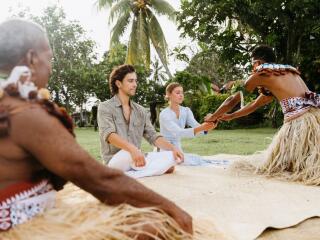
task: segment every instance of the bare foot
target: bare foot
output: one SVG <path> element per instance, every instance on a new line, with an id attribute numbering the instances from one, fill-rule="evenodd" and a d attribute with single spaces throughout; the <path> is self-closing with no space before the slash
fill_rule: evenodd
<path id="1" fill-rule="evenodd" d="M 174 172 L 175 168 L 173 165 L 172 167 L 168 169 L 165 173 L 165 174 L 169 174 Z"/>

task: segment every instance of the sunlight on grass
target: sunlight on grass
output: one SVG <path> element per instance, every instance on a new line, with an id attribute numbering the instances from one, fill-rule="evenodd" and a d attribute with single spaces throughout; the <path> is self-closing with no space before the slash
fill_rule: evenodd
<path id="1" fill-rule="evenodd" d="M 213 155 L 221 153 L 234 154 L 251 154 L 257 151 L 260 151 L 265 149 L 271 141 L 271 139 L 277 130 L 269 128 L 261 128 L 257 129 L 248 129 L 226 130 L 215 130 L 206 135 L 201 136 L 191 139 L 183 139 L 182 144 L 185 152 L 198 154 L 207 156 L 208 155 Z M 76 131 L 77 140 L 81 146 L 83 146 L 95 159 L 101 160 L 100 153 L 100 145 L 98 132 L 96 132 L 91 128 L 77 128 Z M 146 141 L 143 141 L 142 148 L 144 152 L 152 151 L 153 147 L 149 145 Z"/>

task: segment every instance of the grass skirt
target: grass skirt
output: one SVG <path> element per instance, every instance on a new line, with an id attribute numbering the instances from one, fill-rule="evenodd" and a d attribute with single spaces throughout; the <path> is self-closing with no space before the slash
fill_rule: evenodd
<path id="1" fill-rule="evenodd" d="M 0 239 L 11 240 L 54 240 L 58 239 L 69 240 L 136 240 L 138 235 L 143 233 L 143 236 L 151 236 L 147 239 L 185 240 L 192 239 L 201 240 L 217 239 L 203 227 L 195 227 L 195 234 L 194 238 L 180 229 L 176 222 L 166 214 L 154 208 L 136 208 L 126 204 L 115 207 L 107 206 L 99 202 L 89 194 L 69 183 L 65 189 L 58 193 L 58 197 L 56 207 L 33 219 L 23 224 L 17 226 L 6 232 L 0 232 Z M 146 224 L 160 234 L 151 233 L 144 231 Z"/>
<path id="2" fill-rule="evenodd" d="M 258 162 L 248 161 L 242 161 L 235 163 L 232 167 L 233 171 L 235 169 L 242 171 L 255 171 L 255 173 L 271 177 L 276 177 L 292 181 L 298 181 L 308 185 L 320 185 L 320 109 L 312 108 L 307 112 L 297 118 L 285 123 L 274 137 L 271 143 L 264 154 L 264 159 Z"/>

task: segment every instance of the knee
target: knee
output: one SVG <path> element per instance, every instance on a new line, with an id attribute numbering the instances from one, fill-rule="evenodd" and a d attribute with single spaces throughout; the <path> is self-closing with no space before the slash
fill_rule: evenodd
<path id="1" fill-rule="evenodd" d="M 108 167 L 123 171 L 124 172 L 125 172 L 131 169 L 131 164 L 132 160 L 130 154 L 127 152 L 121 150 L 121 151 L 114 155 L 107 165 L 108 165 Z"/>

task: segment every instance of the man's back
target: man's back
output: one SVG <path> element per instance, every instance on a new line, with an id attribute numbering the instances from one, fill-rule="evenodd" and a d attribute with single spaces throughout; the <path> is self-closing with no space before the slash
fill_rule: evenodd
<path id="1" fill-rule="evenodd" d="M 286 72 L 280 75 L 271 73 L 264 75 L 257 73 L 251 76 L 247 82 L 251 85 L 256 87 L 260 86 L 265 88 L 271 91 L 274 96 L 280 101 L 283 99 L 291 97 L 303 97 L 308 90 L 307 86 L 298 74 L 290 72 Z"/>

